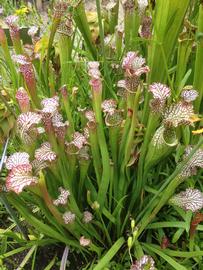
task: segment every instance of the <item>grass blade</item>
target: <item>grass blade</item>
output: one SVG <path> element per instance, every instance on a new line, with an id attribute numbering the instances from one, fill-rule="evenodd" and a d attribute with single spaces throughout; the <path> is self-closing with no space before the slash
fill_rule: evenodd
<path id="1" fill-rule="evenodd" d="M 94 266 L 94 270 L 103 270 L 104 268 L 111 260 L 116 254 L 122 246 L 123 245 L 125 241 L 123 237 L 121 237 L 121 238 L 117 240 L 114 244 L 109 250 L 106 254 L 99 262 L 96 266 L 95 268 Z"/>
<path id="2" fill-rule="evenodd" d="M 153 252 L 157 254 L 170 264 L 173 268 L 173 269 L 180 270 L 187 270 L 187 268 L 178 263 L 173 259 L 169 256 L 164 253 L 161 249 L 158 249 L 156 245 L 148 244 L 143 243 L 143 248 Z"/>

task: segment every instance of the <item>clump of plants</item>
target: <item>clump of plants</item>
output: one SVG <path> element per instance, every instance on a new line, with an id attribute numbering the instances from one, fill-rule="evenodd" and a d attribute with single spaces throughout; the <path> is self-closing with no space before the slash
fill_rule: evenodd
<path id="1" fill-rule="evenodd" d="M 19 25 L 21 28 L 25 27 L 29 27 L 30 25 L 34 23 L 38 25 L 42 24 L 42 18 L 38 12 L 37 11 L 35 2 L 20 0 L 21 1 L 16 0 L 12 1 L 6 0 L 1 0 L 0 3 L 0 23 L 1 27 L 6 28 L 7 28 L 5 21 L 6 17 L 12 14 L 18 16 L 19 20 Z"/>
<path id="2" fill-rule="evenodd" d="M 90 28 L 83 1 L 57 1 L 54 8 L 52 20 L 43 35 L 38 37 L 38 27 L 32 26 L 28 32 L 32 39 L 32 46 L 22 45 L 16 16 L 10 15 L 6 20 L 14 47 L 9 48 L 4 31 L 0 28 L 1 59 L 8 65 L 1 68 L 4 72 L 1 87 L 9 96 L 12 102 L 1 99 L 15 118 L 15 128 L 10 139 L 15 150 L 9 153 L 5 163 L 7 177 L 1 182 L 3 195 L 28 223 L 42 234 L 83 254 L 87 269 L 173 269 L 182 270 L 201 266 L 201 257 L 203 253 L 197 231 L 202 229 L 200 223 L 202 219 L 203 197 L 201 179 L 203 164 L 203 143 L 201 123 L 203 85 L 202 80 L 202 39 L 203 5 L 197 1 L 138 1 L 129 0 L 122 2 L 112 1 L 102 10 L 101 3 L 97 0 L 96 7 L 97 25 Z M 119 17 L 119 11 L 122 7 L 125 17 Z M 98 36 L 92 35 L 97 26 Z M 38 211 L 32 212 L 34 206 Z"/>

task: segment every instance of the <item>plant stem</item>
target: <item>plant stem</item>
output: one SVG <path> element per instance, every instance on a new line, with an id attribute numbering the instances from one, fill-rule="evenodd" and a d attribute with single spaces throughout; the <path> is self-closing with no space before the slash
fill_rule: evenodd
<path id="1" fill-rule="evenodd" d="M 125 155 L 124 162 L 126 166 L 128 161 L 129 161 L 133 145 L 134 136 L 135 132 L 135 129 L 138 124 L 138 120 L 137 115 L 139 104 L 139 100 L 141 91 L 139 87 L 134 97 L 133 108 L 132 106 L 133 111 L 133 115 L 132 117 L 131 126 L 128 135 L 128 137 L 125 149 Z"/>
<path id="2" fill-rule="evenodd" d="M 50 33 L 48 46 L 46 60 L 46 85 L 48 89 L 49 85 L 49 65 L 50 57 L 52 46 L 54 39 L 55 34 L 58 26 L 59 26 L 61 19 L 59 18 L 54 18 L 51 28 L 51 32 Z"/>
<path id="3" fill-rule="evenodd" d="M 133 25 L 135 9 L 135 7 L 128 9 L 125 10 L 124 20 L 124 24 L 125 40 L 125 47 L 126 51 L 129 51 L 131 48 L 132 34 L 134 25 L 133 27 Z"/>
<path id="4" fill-rule="evenodd" d="M 40 178 L 39 184 L 41 192 L 43 196 L 43 198 L 48 208 L 55 218 L 59 223 L 60 224 L 64 225 L 64 222 L 61 215 L 53 204 L 53 203 L 52 199 L 51 199 L 46 187 L 45 178 L 44 180 L 44 176 L 41 172 L 39 180 Z"/>
<path id="5" fill-rule="evenodd" d="M 60 56 L 61 68 L 61 85 L 68 85 L 66 86 L 70 87 L 70 82 L 72 70 L 71 67 L 71 60 L 72 44 L 72 40 L 70 36 L 65 36 L 67 35 L 60 34 L 59 43 Z"/>
<path id="6" fill-rule="evenodd" d="M 97 132 L 100 149 L 102 160 L 103 171 L 102 173 L 101 182 L 99 186 L 98 195 L 97 200 L 100 205 L 101 209 L 103 208 L 109 184 L 110 178 L 110 169 L 111 171 L 110 164 L 109 155 L 107 145 L 104 131 L 102 115 L 101 108 L 102 95 L 102 91 L 98 91 L 92 90 L 93 94 L 93 104 L 97 126 Z"/>
<path id="7" fill-rule="evenodd" d="M 146 130 L 146 133 L 144 137 L 144 141 L 141 147 L 141 152 L 138 165 L 137 185 L 136 190 L 136 198 L 139 198 L 142 188 L 144 182 L 143 175 L 144 163 L 148 148 L 149 142 L 153 135 L 158 122 L 158 117 L 155 117 L 157 116 L 151 114 L 149 117 L 149 119 Z"/>
<path id="8" fill-rule="evenodd" d="M 117 0 L 115 5 L 112 10 L 110 15 L 109 22 L 110 26 L 109 24 L 109 30 L 111 34 L 113 34 L 115 30 L 116 25 L 117 27 L 118 20 L 119 4 L 119 0 Z"/>
<path id="9" fill-rule="evenodd" d="M 94 270 L 103 270 L 105 266 L 107 266 L 111 260 L 115 255 L 116 254 L 117 254 L 119 250 L 123 245 L 125 243 L 125 239 L 122 237 L 118 239 L 108 251 L 104 256 L 98 263 L 94 268 Z"/>
<path id="10" fill-rule="evenodd" d="M 203 31 L 203 4 L 201 3 L 199 7 L 199 13 L 198 28 L 198 32 L 200 36 L 198 38 L 197 48 L 195 64 L 194 83 L 193 81 L 194 88 L 198 90 L 199 91 L 199 95 L 196 101 L 195 102 L 195 107 L 196 111 L 199 111 L 203 95 L 203 79 L 202 81 L 203 75 L 203 39 L 202 35 Z"/>
<path id="11" fill-rule="evenodd" d="M 95 46 L 93 45 L 93 41 L 91 33 L 87 19 L 86 15 L 83 1 L 79 1 L 81 2 L 75 7 L 74 12 L 74 18 L 75 22 L 81 33 L 82 34 L 85 41 L 87 45 L 87 46 L 91 53 L 94 60 L 95 59 L 96 61 L 97 56 L 97 52 Z"/>
<path id="12" fill-rule="evenodd" d="M 91 150 L 93 161 L 94 168 L 96 175 L 97 180 L 97 184 L 99 185 L 101 181 L 101 163 L 101 159 L 100 154 L 99 145 L 97 137 L 97 129 L 96 127 L 92 129 L 89 129 L 89 131 Z"/>
<path id="13" fill-rule="evenodd" d="M 184 78 L 187 67 L 188 60 L 192 49 L 192 45 L 193 41 L 192 39 L 179 39 L 179 43 L 177 59 L 177 64 L 176 79 L 175 83 L 176 89 L 175 89 L 177 94 L 178 92 L 179 91 L 183 89 L 180 89 L 182 79 Z"/>
<path id="14" fill-rule="evenodd" d="M 16 89 L 18 85 L 18 83 L 17 72 L 16 72 L 14 64 L 11 57 L 10 52 L 8 45 L 7 39 L 5 34 L 3 30 L 0 27 L 0 35 L 4 36 L 3 37 L 1 42 L 2 50 L 3 48 L 4 55 L 6 62 L 9 67 L 11 75 L 12 82 L 14 86 L 14 89 Z"/>

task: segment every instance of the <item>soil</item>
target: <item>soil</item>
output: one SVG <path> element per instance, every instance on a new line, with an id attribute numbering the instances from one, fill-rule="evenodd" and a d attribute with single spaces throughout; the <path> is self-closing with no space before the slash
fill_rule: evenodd
<path id="1" fill-rule="evenodd" d="M 50 263 L 53 258 L 56 257 L 55 263 L 51 270 L 59 270 L 60 266 L 60 262 L 62 258 L 65 247 L 64 244 L 51 244 L 53 245 L 41 246 L 39 247 L 36 254 L 35 265 L 34 270 L 44 270 L 46 266 Z M 0 270 L 16 270 L 25 257 L 29 250 L 28 249 L 7 258 L 3 260 L 3 264 L 5 268 L 0 264 Z M 70 267 L 68 269 L 80 270 L 83 264 L 84 266 L 83 260 L 79 256 L 76 251 L 70 251 L 68 257 L 67 265 Z M 2 211 L 2 214 L 0 211 L 0 229 L 4 229 L 8 228 L 11 224 L 11 219 L 10 221 L 9 215 Z M 22 247 L 17 242 L 13 244 L 8 244 L 6 251 L 7 252 L 11 251 L 20 247 Z M 32 267 L 32 255 L 30 259 L 22 270 L 30 270 Z M 29 225 L 25 222 L 21 222 L 26 232 L 29 230 Z M 11 237 L 6 240 L 11 243 L 14 241 Z M 16 227 L 13 231 L 20 232 Z M 0 240 L 0 246 L 1 244 L 1 238 Z"/>
<path id="2" fill-rule="evenodd" d="M 34 270 L 44 270 L 46 266 L 50 263 L 52 259 L 56 256 L 56 260 L 54 266 L 50 269 L 53 270 L 59 270 L 60 266 L 60 262 L 63 255 L 63 252 L 65 247 L 62 245 L 51 245 L 49 246 L 39 247 L 36 256 L 35 266 Z M 26 255 L 28 251 L 29 250 L 26 250 L 13 256 L 3 260 L 4 264 L 7 268 L 7 270 L 15 270 L 20 264 Z M 72 269 L 77 270 L 81 269 L 83 263 L 81 259 L 79 259 L 79 255 L 73 252 L 70 252 L 68 258 L 67 263 L 68 269 Z M 32 266 L 32 256 L 29 262 L 28 262 L 22 270 L 30 270 Z M 18 248 L 17 245 L 16 248 Z M 1 270 L 1 266 L 0 269 Z"/>

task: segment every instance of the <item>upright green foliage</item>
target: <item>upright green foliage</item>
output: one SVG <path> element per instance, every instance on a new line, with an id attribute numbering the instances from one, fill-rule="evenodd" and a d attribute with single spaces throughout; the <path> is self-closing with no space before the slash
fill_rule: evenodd
<path id="1" fill-rule="evenodd" d="M 202 53 L 202 3 L 197 10 L 197 4 L 188 0 L 177 1 L 173 0 L 142 1 L 126 0 L 121 7 L 121 2 L 109 3 L 104 13 L 101 1 L 95 1 L 95 11 L 87 13 L 83 1 L 56 1 L 51 22 L 46 33 L 37 38 L 31 30 L 34 50 L 30 53 L 23 47 L 23 55 L 12 55 L 1 30 L 1 58 L 8 63 L 8 68 L 3 67 L 1 89 L 6 91 L 1 94 L 7 109 L 16 114 L 15 144 L 15 149 L 10 150 L 5 166 L 6 177 L 1 180 L 3 201 L 8 208 L 8 201 L 27 220 L 30 225 L 44 235 L 77 250 L 88 257 L 90 269 L 135 269 L 139 266 L 157 269 L 167 268 L 184 269 L 195 265 L 195 260 L 191 259 L 191 254 L 201 255 L 202 251 L 191 253 L 199 242 L 199 238 L 190 238 L 189 231 L 194 212 L 203 206 L 203 197 L 198 169 L 203 167 L 202 138 L 198 136 L 201 130 L 195 131 L 201 118 L 202 83 L 201 76 L 203 68 Z M 165 233 L 171 239 L 174 250 L 164 249 L 168 244 Z M 35 245 L 23 260 L 22 265 L 34 254 Z M 64 268 L 67 255 L 67 248 L 60 267 Z M 95 20 L 94 27 L 88 23 L 88 15 Z M 118 12 L 124 8 L 124 18 L 118 18 Z M 182 242 L 181 237 L 184 233 L 185 242 L 189 242 L 188 249 Z M 175 196 L 176 189 L 187 189 Z M 31 211 L 33 204 L 38 210 L 36 214 Z M 48 270 L 55 262 L 55 258 L 47 266 Z M 172 257 L 180 255 L 179 262 Z M 197 233 L 203 228 L 197 226 Z M 9 207 L 9 211 L 18 222 Z M 12 85 L 7 79 L 11 77 Z M 193 62 L 196 68 L 193 73 Z M 119 263 L 116 267 L 113 260 Z M 197 47 L 194 42 L 195 35 Z M 163 249 L 156 248 L 161 245 Z M 4 97 L 9 96 L 9 101 Z"/>
<path id="2" fill-rule="evenodd" d="M 94 46 L 92 37 L 90 29 L 88 23 L 85 11 L 85 9 L 83 1 L 79 1 L 79 3 L 74 7 L 73 13 L 75 22 L 81 33 L 90 52 L 92 56 L 92 58 L 96 60 L 97 54 L 95 46 Z"/>
<path id="3" fill-rule="evenodd" d="M 169 67 L 168 65 L 172 59 L 173 52 L 180 32 L 183 27 L 183 21 L 190 1 L 186 0 L 180 2 L 175 0 L 169 1 L 170 0 L 165 1 L 157 1 L 156 10 L 154 16 L 154 34 L 152 40 L 152 44 L 149 49 L 150 50 L 149 55 L 149 64 L 151 68 L 150 78 L 150 82 L 158 81 L 165 82 L 168 78 L 168 71 Z"/>
<path id="4" fill-rule="evenodd" d="M 194 86 L 199 92 L 199 96 L 196 102 L 195 106 L 198 111 L 201 107 L 202 98 L 203 94 L 203 85 L 202 81 L 203 71 L 202 67 L 203 55 L 203 4 L 200 4 L 199 9 L 198 29 L 197 32 L 196 36 L 197 46 L 196 58 L 195 61 Z"/>

